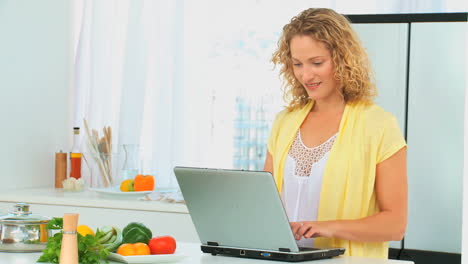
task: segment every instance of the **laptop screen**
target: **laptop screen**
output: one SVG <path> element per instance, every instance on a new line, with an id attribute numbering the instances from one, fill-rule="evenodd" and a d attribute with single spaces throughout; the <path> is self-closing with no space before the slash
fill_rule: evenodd
<path id="1" fill-rule="evenodd" d="M 248 171 L 182 167 L 175 167 L 174 172 L 187 205 L 190 215 L 202 243 L 206 245 L 210 242 L 217 243 L 222 246 L 257 249 L 279 250 L 279 248 L 288 249 L 293 252 L 298 252 L 299 250 L 291 230 L 288 219 L 272 175 L 268 172 L 258 171 Z"/>

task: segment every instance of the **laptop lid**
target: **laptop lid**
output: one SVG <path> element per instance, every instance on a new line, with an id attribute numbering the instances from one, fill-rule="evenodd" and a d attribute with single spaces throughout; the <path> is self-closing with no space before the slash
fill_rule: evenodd
<path id="1" fill-rule="evenodd" d="M 288 249 L 293 252 L 298 252 L 299 250 L 291 230 L 288 219 L 272 175 L 268 172 L 258 171 L 247 171 L 203 168 L 175 167 L 174 171 L 189 212 L 202 244 L 216 243 L 220 246 L 271 250 Z"/>

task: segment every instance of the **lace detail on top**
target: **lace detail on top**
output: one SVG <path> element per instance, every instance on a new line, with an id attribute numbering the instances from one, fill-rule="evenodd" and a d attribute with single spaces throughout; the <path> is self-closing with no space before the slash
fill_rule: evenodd
<path id="1" fill-rule="evenodd" d="M 308 177 L 311 172 L 313 164 L 314 164 L 324 157 L 324 155 L 330 151 L 334 142 L 336 138 L 337 134 L 334 135 L 326 141 L 318 146 L 311 148 L 305 146 L 301 138 L 300 129 L 296 135 L 296 136 L 288 153 L 295 161 L 296 164 L 295 169 L 295 175 L 302 177 Z"/>

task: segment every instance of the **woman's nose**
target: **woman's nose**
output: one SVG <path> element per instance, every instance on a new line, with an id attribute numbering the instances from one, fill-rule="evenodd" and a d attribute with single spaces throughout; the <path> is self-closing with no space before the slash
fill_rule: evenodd
<path id="1" fill-rule="evenodd" d="M 314 70 L 309 67 L 305 67 L 303 72 L 302 77 L 303 82 L 308 82 L 314 79 L 315 75 L 315 74 Z"/>

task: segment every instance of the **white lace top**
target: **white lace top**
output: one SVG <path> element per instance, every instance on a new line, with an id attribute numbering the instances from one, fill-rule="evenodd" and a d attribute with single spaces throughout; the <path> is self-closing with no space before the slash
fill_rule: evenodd
<path id="1" fill-rule="evenodd" d="M 287 156 L 284 171 L 282 199 L 284 205 L 290 222 L 303 221 L 315 221 L 317 218 L 317 214 L 320 197 L 321 186 L 324 170 L 328 156 L 336 137 L 337 133 L 320 145 L 313 148 L 306 147 L 301 138 L 300 130 L 299 130 L 292 144 Z M 313 247 L 313 239 L 301 239 L 297 244 L 302 247 Z"/>

